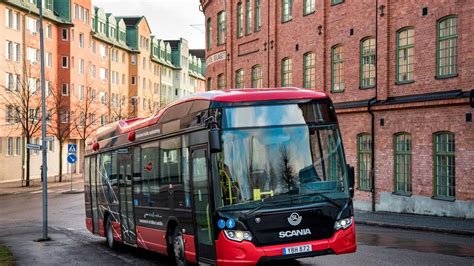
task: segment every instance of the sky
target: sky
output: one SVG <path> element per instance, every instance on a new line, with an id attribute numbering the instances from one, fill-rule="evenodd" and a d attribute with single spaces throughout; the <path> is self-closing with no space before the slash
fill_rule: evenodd
<path id="1" fill-rule="evenodd" d="M 205 19 L 203 13 L 199 11 L 199 0 L 91 0 L 94 6 L 102 7 L 106 13 L 113 13 L 114 16 L 146 16 L 152 32 L 157 38 L 166 40 L 183 38 L 188 40 L 190 49 L 204 49 L 205 45 L 204 24 Z"/>

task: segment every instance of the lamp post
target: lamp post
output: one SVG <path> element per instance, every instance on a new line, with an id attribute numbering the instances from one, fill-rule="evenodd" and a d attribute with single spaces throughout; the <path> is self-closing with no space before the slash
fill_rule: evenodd
<path id="1" fill-rule="evenodd" d="M 49 241 L 50 239 L 48 236 L 48 224 L 47 209 L 48 205 L 47 198 L 47 160 L 46 137 L 46 103 L 45 80 L 44 57 L 44 45 L 43 22 L 43 3 L 42 5 L 43 0 L 39 0 L 38 3 L 39 12 L 40 20 L 40 53 L 41 75 L 41 93 L 42 115 L 42 165 L 43 187 L 43 236 L 39 241 Z"/>

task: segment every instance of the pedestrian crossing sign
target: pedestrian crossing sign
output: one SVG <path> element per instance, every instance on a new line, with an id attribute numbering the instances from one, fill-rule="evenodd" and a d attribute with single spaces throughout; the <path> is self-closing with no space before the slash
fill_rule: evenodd
<path id="1" fill-rule="evenodd" d="M 68 144 L 68 153 L 73 153 L 74 155 L 77 151 L 77 145 L 75 144 Z"/>

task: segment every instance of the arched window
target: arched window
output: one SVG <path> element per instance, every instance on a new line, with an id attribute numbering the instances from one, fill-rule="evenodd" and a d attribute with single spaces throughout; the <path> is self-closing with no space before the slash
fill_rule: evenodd
<path id="1" fill-rule="evenodd" d="M 236 26 L 237 28 L 237 36 L 238 38 L 243 36 L 243 17 L 242 2 L 238 2 L 237 7 L 237 22 Z"/>
<path id="2" fill-rule="evenodd" d="M 394 192 L 400 194 L 410 194 L 412 190 L 411 179 L 412 172 L 411 161 L 411 138 L 410 134 L 406 133 L 398 133 L 394 135 L 394 180 L 395 184 L 394 188 Z"/>
<path id="3" fill-rule="evenodd" d="M 376 60 L 375 53 L 376 47 L 375 38 L 369 37 L 362 40 L 360 46 L 360 88 L 366 88 L 375 87 Z"/>
<path id="4" fill-rule="evenodd" d="M 284 58 L 281 63 L 281 87 L 287 87 L 292 86 L 292 62 L 290 58 Z"/>
<path id="5" fill-rule="evenodd" d="M 303 72 L 304 70 L 304 88 L 314 88 L 315 86 L 315 54 L 311 52 L 307 52 L 309 53 L 304 54 L 304 67 Z"/>
<path id="6" fill-rule="evenodd" d="M 251 2 L 250 0 L 246 0 L 246 33 L 247 35 L 251 33 L 252 27 L 252 9 Z"/>
<path id="7" fill-rule="evenodd" d="M 372 142 L 371 135 L 367 133 L 362 133 L 358 135 L 358 184 L 359 190 L 371 190 L 371 176 L 370 174 L 371 170 L 372 146 Z"/>
<path id="8" fill-rule="evenodd" d="M 212 90 L 212 80 L 213 79 L 209 78 L 207 80 L 207 89 L 208 91 Z"/>
<path id="9" fill-rule="evenodd" d="M 225 11 L 220 11 L 222 12 L 218 13 L 218 45 L 220 45 L 225 44 L 226 40 L 226 15 Z"/>
<path id="10" fill-rule="evenodd" d="M 211 18 L 208 18 L 207 21 L 206 33 L 207 39 L 207 49 L 210 50 L 212 49 L 212 29 Z"/>
<path id="11" fill-rule="evenodd" d="M 340 92 L 344 91 L 344 75 L 343 54 L 343 47 L 340 43 L 332 48 L 332 69 L 331 74 L 332 72 L 331 79 L 332 83 L 331 90 L 333 92 Z"/>
<path id="12" fill-rule="evenodd" d="M 255 14 L 254 31 L 256 32 L 260 31 L 261 27 L 260 8 L 261 10 L 260 0 L 255 0 Z"/>
<path id="13" fill-rule="evenodd" d="M 414 28 L 404 28 L 397 33 L 397 83 L 406 83 L 414 81 Z"/>
<path id="14" fill-rule="evenodd" d="M 256 65 L 252 67 L 252 88 L 262 88 L 262 66 L 260 65 Z"/>
<path id="15" fill-rule="evenodd" d="M 244 71 L 243 69 L 239 69 L 236 71 L 235 78 L 235 87 L 238 88 L 243 88 L 244 86 Z"/>
<path id="16" fill-rule="evenodd" d="M 282 22 L 284 22 L 288 21 L 292 19 L 292 4 L 293 0 L 282 0 Z"/>
<path id="17" fill-rule="evenodd" d="M 434 134 L 433 140 L 434 152 L 434 175 L 435 179 L 434 190 L 435 197 L 446 199 L 453 199 L 455 196 L 455 141 L 454 134 L 450 132 L 439 132 Z"/>
<path id="18" fill-rule="evenodd" d="M 226 86 L 225 78 L 223 73 L 222 73 L 217 76 L 217 89 L 224 89 Z"/>
<path id="19" fill-rule="evenodd" d="M 458 18 L 455 16 L 450 16 L 442 19 L 438 21 L 437 26 L 437 77 L 444 77 L 455 76 L 457 73 L 457 57 L 458 23 Z"/>
<path id="20" fill-rule="evenodd" d="M 306 15 L 311 13 L 315 11 L 315 5 L 316 0 L 304 0 L 304 10 L 303 14 Z"/>

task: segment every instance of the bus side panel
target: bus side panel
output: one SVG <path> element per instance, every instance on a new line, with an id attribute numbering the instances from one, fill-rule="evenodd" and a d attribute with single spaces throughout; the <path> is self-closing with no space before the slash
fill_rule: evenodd
<path id="1" fill-rule="evenodd" d="M 167 254 L 166 231 L 166 230 L 157 229 L 141 226 L 136 226 L 137 237 L 138 241 L 137 242 L 138 246 L 145 249 L 157 252 L 163 254 Z"/>
<path id="2" fill-rule="evenodd" d="M 167 252 L 166 233 L 166 222 L 169 215 L 169 210 L 138 206 L 135 206 L 136 231 L 137 235 L 137 243 L 139 247 L 164 254 L 168 253 Z"/>
<path id="3" fill-rule="evenodd" d="M 185 250 L 185 256 L 186 260 L 193 263 L 197 263 L 196 254 L 195 241 L 195 239 L 194 235 L 192 235 L 184 234 Z"/>

